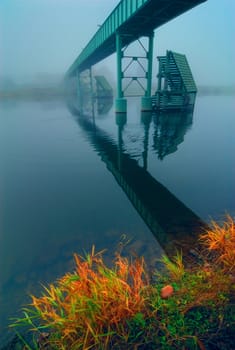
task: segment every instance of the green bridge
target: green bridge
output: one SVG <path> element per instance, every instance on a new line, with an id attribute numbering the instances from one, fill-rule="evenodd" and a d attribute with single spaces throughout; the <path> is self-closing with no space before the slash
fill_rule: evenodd
<path id="1" fill-rule="evenodd" d="M 66 73 L 66 78 L 77 76 L 79 86 L 80 74 L 86 70 L 90 70 L 90 77 L 92 66 L 115 52 L 117 56 L 117 83 L 116 112 L 126 112 L 126 106 L 125 91 L 123 88 L 123 79 L 130 78 L 130 82 L 135 81 L 143 88 L 144 92 L 142 99 L 142 110 L 152 110 L 151 88 L 152 84 L 152 77 L 153 55 L 154 30 L 164 24 L 207 0 L 121 0 L 88 43 Z M 144 70 L 144 76 L 125 76 L 126 67 L 124 70 L 122 60 L 127 57 L 131 60 L 128 66 L 133 62 L 137 62 Z M 144 56 L 129 56 L 125 55 L 125 51 L 126 47 L 135 41 L 139 41 L 144 50 Z M 146 49 L 139 40 L 142 37 L 148 37 L 148 46 Z M 140 59 L 146 59 L 146 70 L 142 65 Z M 140 80 L 144 78 L 147 82 L 144 88 Z"/>

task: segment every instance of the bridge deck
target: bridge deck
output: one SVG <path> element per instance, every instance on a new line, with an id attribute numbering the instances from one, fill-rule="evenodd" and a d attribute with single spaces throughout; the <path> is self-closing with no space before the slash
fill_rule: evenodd
<path id="1" fill-rule="evenodd" d="M 149 34 L 149 33 L 172 19 L 207 0 L 126 0 L 122 0 L 111 13 L 99 29 L 88 43 L 84 49 L 67 71 L 67 76 L 71 76 L 75 75 L 77 70 L 82 71 L 97 63 L 110 55 L 116 51 L 116 42 L 115 35 L 117 31 L 123 34 L 128 34 L 123 37 L 123 47 L 134 41 L 138 38 Z"/>

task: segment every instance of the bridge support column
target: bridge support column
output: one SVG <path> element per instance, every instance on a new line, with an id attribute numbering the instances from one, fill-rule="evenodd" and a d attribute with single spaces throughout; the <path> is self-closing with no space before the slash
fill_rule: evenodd
<path id="1" fill-rule="evenodd" d="M 95 115 L 94 99 L 94 95 L 93 82 L 92 67 L 92 65 L 89 69 L 89 75 L 90 91 L 91 104 L 92 114 L 93 119 Z"/>
<path id="2" fill-rule="evenodd" d="M 117 86 L 116 109 L 116 113 L 126 113 L 127 109 L 127 102 L 124 97 L 127 90 L 133 82 L 137 82 L 139 86 L 143 89 L 145 95 L 142 97 L 141 104 L 141 111 L 152 111 L 152 99 L 151 95 L 152 81 L 153 53 L 154 33 L 155 32 L 151 32 L 146 35 L 148 39 L 148 48 L 145 48 L 139 39 L 137 39 L 144 52 L 144 56 L 135 56 L 125 55 L 125 51 L 127 48 L 127 46 L 123 45 L 123 37 L 125 43 L 125 36 L 130 35 L 127 33 L 122 33 L 116 32 L 116 44 L 117 66 Z M 144 74 L 144 75 L 135 76 L 134 77 L 132 73 L 128 75 L 129 69 L 133 62 L 136 62 L 140 67 Z M 122 59 L 128 59 L 130 60 L 126 67 L 122 67 Z M 127 82 L 125 88 L 123 89 L 122 83 L 125 79 L 129 79 L 129 82 Z M 145 59 L 146 65 L 142 65 L 141 59 Z M 144 79 L 146 84 L 142 85 L 141 79 Z M 134 96 L 132 93 L 130 96 Z"/>
<path id="3" fill-rule="evenodd" d="M 147 71 L 146 75 L 147 81 L 147 85 L 146 89 L 145 96 L 142 97 L 141 104 L 141 110 L 144 111 L 152 111 L 152 99 L 151 95 L 152 81 L 152 76 L 153 56 L 153 50 L 154 36 L 154 32 L 152 32 L 148 37 L 149 43 L 148 41 L 148 45 L 147 60 L 148 60 L 147 67 Z"/>
<path id="4" fill-rule="evenodd" d="M 92 68 L 91 66 L 89 69 L 89 78 L 90 92 L 91 99 L 93 99 L 94 95 L 93 83 Z"/>
<path id="5" fill-rule="evenodd" d="M 152 111 L 152 99 L 151 97 L 143 96 L 141 99 L 141 111 L 145 112 Z"/>
<path id="6" fill-rule="evenodd" d="M 81 113 L 82 109 L 82 101 L 81 86 L 80 73 L 78 69 L 77 71 L 77 94 L 78 102 L 79 110 Z"/>
<path id="7" fill-rule="evenodd" d="M 127 102 L 125 98 L 123 97 L 122 82 L 122 74 L 123 76 L 122 69 L 122 54 L 123 56 L 122 49 L 122 39 L 120 34 L 118 33 L 116 33 L 116 43 L 117 63 L 117 89 L 116 108 L 116 113 L 126 113 L 127 111 Z"/>

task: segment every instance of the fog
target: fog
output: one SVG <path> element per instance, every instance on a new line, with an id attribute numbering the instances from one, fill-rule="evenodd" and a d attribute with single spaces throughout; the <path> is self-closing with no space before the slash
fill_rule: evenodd
<path id="1" fill-rule="evenodd" d="M 53 84 L 59 82 L 67 70 L 112 10 L 118 4 L 119 0 L 0 0 L 0 79 L 6 86 L 17 84 L 36 84 L 40 86 L 49 82 Z M 234 24 L 235 0 L 210 0 L 196 7 L 159 28 L 155 31 L 154 52 L 154 58 L 158 55 L 164 55 L 167 49 L 186 54 L 197 84 L 209 86 L 228 86 L 235 85 L 235 74 L 233 74 L 233 67 L 235 60 L 235 48 L 234 41 L 235 28 Z M 116 73 L 115 55 L 112 56 L 96 65 L 95 70 L 100 71 L 108 70 L 114 80 Z M 154 67 L 154 75 L 156 75 L 157 62 L 155 58 Z"/>

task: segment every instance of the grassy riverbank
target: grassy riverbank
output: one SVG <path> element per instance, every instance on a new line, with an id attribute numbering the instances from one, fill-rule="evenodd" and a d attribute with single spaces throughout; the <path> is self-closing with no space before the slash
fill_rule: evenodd
<path id="1" fill-rule="evenodd" d="M 235 343 L 235 224 L 233 219 L 228 216 L 226 221 L 222 226 L 212 221 L 211 226 L 200 238 L 199 245 L 201 253 L 197 262 L 191 268 L 186 268 L 183 263 L 182 255 L 178 253 L 171 261 L 167 256 L 162 257 L 163 269 L 155 272 L 153 276 L 149 276 L 143 258 L 126 258 L 117 253 L 112 267 L 106 267 L 103 258 L 104 251 L 96 253 L 94 246 L 88 255 L 81 257 L 75 254 L 75 271 L 70 272 L 48 287 L 44 287 L 44 291 L 40 297 L 32 296 L 32 304 L 23 309 L 23 317 L 15 320 L 12 326 L 19 332 L 22 326 L 28 328 L 32 341 L 30 345 L 21 337 L 16 349 L 40 349 L 44 350 L 107 349 L 198 349 L 202 350 L 209 349 L 227 350 L 232 349 Z"/>

